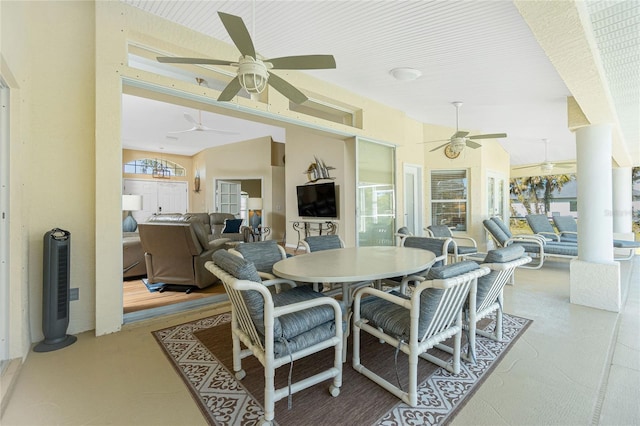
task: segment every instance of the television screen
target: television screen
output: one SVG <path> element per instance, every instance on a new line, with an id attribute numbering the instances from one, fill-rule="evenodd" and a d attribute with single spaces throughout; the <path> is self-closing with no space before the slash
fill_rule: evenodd
<path id="1" fill-rule="evenodd" d="M 333 218 L 337 218 L 337 209 L 335 183 L 331 182 L 327 183 L 297 186 L 297 192 L 298 212 L 300 217 L 310 217 Z"/>

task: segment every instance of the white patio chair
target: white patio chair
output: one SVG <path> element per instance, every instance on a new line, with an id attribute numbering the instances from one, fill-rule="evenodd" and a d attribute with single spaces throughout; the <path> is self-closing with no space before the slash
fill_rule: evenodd
<path id="1" fill-rule="evenodd" d="M 437 268 L 432 268 L 426 278 L 419 276 L 412 276 L 405 278 L 417 282 L 410 297 L 397 292 L 388 293 L 374 288 L 361 288 L 356 292 L 354 302 L 353 347 L 353 368 L 402 400 L 411 406 L 417 406 L 417 370 L 419 358 L 429 361 L 455 374 L 460 372 L 460 362 L 462 327 L 462 308 L 470 293 L 475 299 L 477 278 L 489 274 L 489 269 L 478 265 L 471 261 L 464 261 Z M 362 365 L 360 358 L 360 334 L 361 330 L 375 336 L 382 342 L 397 348 L 409 356 L 408 388 L 406 392 Z M 453 356 L 449 363 L 426 352 L 449 337 L 454 337 Z"/>
<path id="2" fill-rule="evenodd" d="M 275 402 L 292 394 L 329 379 L 333 379 L 328 391 L 333 397 L 338 396 L 342 382 L 342 355 L 343 335 L 342 310 L 340 304 L 334 299 L 315 292 L 307 286 L 296 287 L 295 282 L 280 279 L 262 282 L 253 263 L 220 249 L 212 256 L 213 260 L 206 263 L 206 268 L 222 281 L 231 302 L 233 355 L 233 369 L 238 380 L 244 378 L 246 373 L 242 368 L 242 359 L 254 355 L 264 367 L 265 385 L 264 416 L 261 420 L 262 424 L 269 424 L 274 420 Z M 274 384 L 275 370 L 281 366 L 331 347 L 335 348 L 332 367 L 294 383 L 289 379 L 289 386 L 277 389 Z M 265 284 L 281 283 L 290 285 L 292 289 L 273 295 Z M 247 349 L 242 349 L 242 343 Z"/>
<path id="3" fill-rule="evenodd" d="M 463 260 L 468 256 L 476 255 L 478 252 L 477 242 L 472 237 L 460 236 L 456 235 L 454 236 L 449 227 L 445 225 L 430 225 L 425 229 L 431 238 L 439 238 L 443 239 L 450 238 L 454 241 L 449 248 L 448 252 L 451 257 L 453 262 L 457 262 Z M 461 241 L 464 244 L 460 244 Z"/>

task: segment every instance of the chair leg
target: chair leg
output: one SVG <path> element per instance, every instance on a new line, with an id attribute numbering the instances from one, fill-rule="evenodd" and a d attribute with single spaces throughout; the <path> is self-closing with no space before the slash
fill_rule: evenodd
<path id="1" fill-rule="evenodd" d="M 274 380 L 275 372 L 273 368 L 268 368 L 265 364 L 265 386 L 264 390 L 265 394 L 264 405 L 264 420 L 267 422 L 272 422 L 275 416 L 275 387 Z"/>
<path id="2" fill-rule="evenodd" d="M 418 348 L 416 344 L 415 347 L 412 347 L 408 356 L 409 366 L 409 382 L 407 394 L 407 403 L 412 407 L 417 407 L 417 379 L 418 357 Z"/>

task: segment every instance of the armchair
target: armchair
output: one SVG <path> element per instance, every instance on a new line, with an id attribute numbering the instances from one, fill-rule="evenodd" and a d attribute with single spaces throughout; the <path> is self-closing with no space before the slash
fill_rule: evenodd
<path id="1" fill-rule="evenodd" d="M 475 363 L 476 359 L 475 342 L 476 334 L 497 341 L 502 341 L 503 307 L 503 289 L 506 284 L 512 282 L 514 274 L 516 268 L 531 262 L 531 258 L 524 255 L 524 248 L 516 243 L 509 246 L 489 251 L 480 266 L 489 268 L 490 273 L 477 279 L 477 289 L 475 298 L 470 296 L 464 308 L 466 314 L 462 326 L 468 330 L 468 351 L 465 359 L 470 359 Z M 496 312 L 496 321 L 492 332 L 476 329 L 477 323 L 493 312 Z M 444 346 L 440 348 L 452 354 L 454 349 Z"/>
<path id="2" fill-rule="evenodd" d="M 147 274 L 149 283 L 164 283 L 166 288 L 177 289 L 183 289 L 188 293 L 194 289 L 207 287 L 215 283 L 215 277 L 204 267 L 205 263 L 211 259 L 211 255 L 217 250 L 224 247 L 225 240 L 209 242 L 208 238 L 201 223 L 195 222 L 191 223 L 142 223 L 138 225 L 141 243 L 143 248 Z"/>
<path id="3" fill-rule="evenodd" d="M 452 244 L 448 249 L 448 253 L 452 256 L 454 263 L 464 259 L 468 256 L 474 255 L 478 253 L 477 243 L 472 237 L 458 236 L 454 236 L 448 226 L 444 225 L 429 225 L 426 230 L 432 238 L 450 238 L 453 240 Z M 457 241 L 464 241 L 469 243 L 472 245 L 459 245 Z"/>
<path id="4" fill-rule="evenodd" d="M 219 250 L 213 256 L 213 260 L 206 263 L 206 267 L 222 281 L 232 305 L 232 316 L 233 368 L 237 379 L 241 380 L 246 374 L 242 367 L 242 359 L 254 355 L 264 367 L 265 385 L 264 416 L 261 423 L 271 423 L 274 419 L 275 403 L 289 395 L 329 379 L 333 379 L 329 391 L 334 398 L 339 395 L 342 379 L 342 314 L 340 305 L 336 300 L 313 291 L 306 286 L 296 287 L 295 283 L 287 280 L 274 280 L 269 283 L 288 283 L 293 289 L 273 295 L 261 280 L 253 263 L 232 254 L 224 250 Z M 274 378 L 276 369 L 303 357 L 319 352 L 328 348 L 333 348 L 334 358 L 332 367 L 279 389 L 275 389 Z M 248 349 L 242 350 L 241 343 Z"/>
<path id="5" fill-rule="evenodd" d="M 405 278 L 418 283 L 410 296 L 395 292 L 388 293 L 374 288 L 361 288 L 356 292 L 354 302 L 353 343 L 353 368 L 414 408 L 417 404 L 417 369 L 419 358 L 429 361 L 455 374 L 460 372 L 460 361 L 462 329 L 462 307 L 471 291 L 471 297 L 476 297 L 476 279 L 489 273 L 489 268 L 480 267 L 473 261 L 464 261 L 437 268 L 432 268 L 426 277 L 412 276 Z M 362 365 L 360 358 L 360 331 L 368 333 L 408 355 L 409 359 L 409 384 L 406 392 Z M 454 338 L 453 357 L 450 363 L 426 352 L 450 337 Z"/>
<path id="6" fill-rule="evenodd" d="M 453 242 L 451 238 L 443 239 L 426 237 L 406 236 L 400 240 L 400 246 L 413 248 L 417 248 L 433 252 L 436 256 L 434 263 L 431 267 L 439 267 L 447 264 L 447 253 Z M 402 276 L 385 279 L 384 283 L 396 286 L 402 284 L 405 277 Z M 426 276 L 429 270 L 427 269 L 416 275 Z M 407 290 L 403 287 L 402 291 Z"/>

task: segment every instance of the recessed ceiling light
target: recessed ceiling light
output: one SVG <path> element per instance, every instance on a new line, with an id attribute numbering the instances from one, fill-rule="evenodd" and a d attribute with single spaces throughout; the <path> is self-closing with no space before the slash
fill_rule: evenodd
<path id="1" fill-rule="evenodd" d="M 413 68 L 405 67 L 401 67 L 399 68 L 395 68 L 390 71 L 390 74 L 396 79 L 402 81 L 410 81 L 414 80 L 418 78 L 422 75 L 421 71 Z"/>

